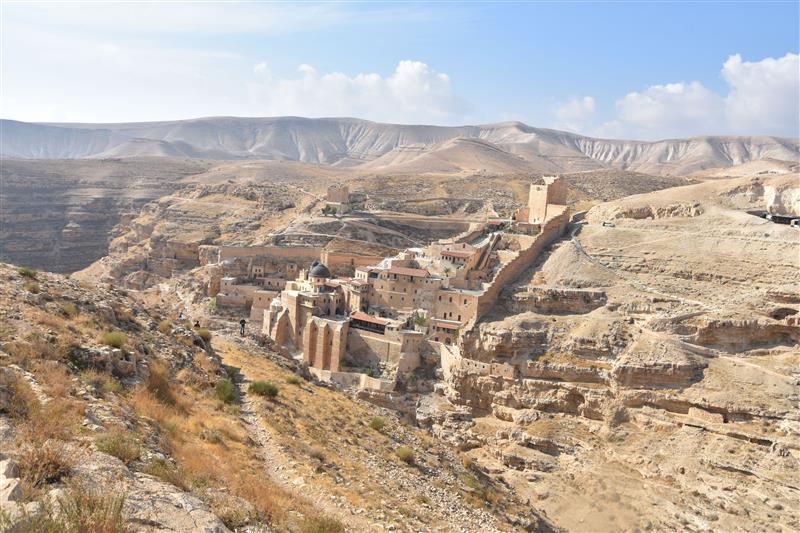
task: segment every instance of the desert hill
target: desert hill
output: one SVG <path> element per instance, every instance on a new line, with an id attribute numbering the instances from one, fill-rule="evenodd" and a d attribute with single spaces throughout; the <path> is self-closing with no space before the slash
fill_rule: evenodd
<path id="1" fill-rule="evenodd" d="M 178 317 L 173 294 L 154 304 L 121 290 L 0 263 L 0 528 L 0 532 L 89 531 L 124 532 L 215 531 L 381 532 L 409 525 L 415 531 L 440 531 L 452 528 L 472 532 L 512 531 L 523 526 L 536 531 L 551 531 L 548 521 L 499 483 L 462 464 L 457 453 L 422 430 L 402 423 L 396 414 L 315 384 L 305 368 L 271 349 L 235 335 L 220 322 L 195 315 L 210 330 Z M 272 397 L 254 392 L 258 382 L 276 387 Z M 395 451 L 401 446 L 413 451 L 413 461 L 403 461 Z"/>
<path id="2" fill-rule="evenodd" d="M 683 174 L 768 158 L 795 162 L 800 156 L 799 140 L 774 137 L 739 137 L 709 136 L 651 142 L 598 139 L 561 131 L 532 127 L 519 122 L 453 127 L 385 124 L 350 118 L 328 118 L 312 119 L 296 117 L 259 118 L 213 117 L 178 121 L 106 124 L 32 123 L 3 120 L 4 137 L 0 152 L 5 158 L 97 158 L 143 156 L 174 156 L 211 159 L 257 159 L 297 161 L 347 167 L 379 168 L 384 172 L 402 171 L 429 172 L 460 170 L 498 172 L 518 171 L 571 172 L 609 168 L 630 170 L 655 174 Z"/>

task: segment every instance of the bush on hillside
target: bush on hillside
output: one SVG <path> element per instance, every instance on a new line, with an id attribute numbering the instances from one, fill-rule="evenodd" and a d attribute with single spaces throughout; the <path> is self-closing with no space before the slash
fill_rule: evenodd
<path id="1" fill-rule="evenodd" d="M 215 388 L 215 393 L 218 399 L 226 404 L 234 403 L 236 400 L 236 392 L 234 384 L 229 380 L 225 379 L 221 379 L 217 381 Z"/>
<path id="2" fill-rule="evenodd" d="M 119 331 L 113 331 L 111 332 L 105 332 L 101 334 L 100 341 L 103 344 L 116 348 L 122 348 L 127 341 L 127 336 L 123 332 Z"/>
<path id="3" fill-rule="evenodd" d="M 17 273 L 21 276 L 33 280 L 37 279 L 38 274 L 37 270 L 31 268 L 25 267 L 21 267 L 17 269 Z"/>
<path id="4" fill-rule="evenodd" d="M 376 431 L 381 431 L 384 427 L 386 423 L 384 418 L 376 416 L 371 419 L 369 425 L 370 428 Z"/>
<path id="5" fill-rule="evenodd" d="M 404 462 L 407 464 L 414 464 L 415 460 L 414 453 L 410 447 L 406 446 L 399 446 L 395 451 L 396 455 Z"/>
<path id="6" fill-rule="evenodd" d="M 265 396 L 270 398 L 274 398 L 278 396 L 279 391 L 278 386 L 270 382 L 264 381 L 254 381 L 249 385 L 248 390 L 250 392 L 261 396 Z"/>
<path id="7" fill-rule="evenodd" d="M 132 435 L 126 432 L 112 432 L 99 437 L 96 441 L 96 445 L 99 451 L 103 452 L 118 458 L 127 465 L 139 459 L 141 455 L 141 447 Z"/>

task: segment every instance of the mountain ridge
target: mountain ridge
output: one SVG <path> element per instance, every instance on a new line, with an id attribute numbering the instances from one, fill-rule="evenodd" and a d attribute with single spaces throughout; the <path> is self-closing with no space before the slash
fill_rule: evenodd
<path id="1" fill-rule="evenodd" d="M 480 125 L 448 126 L 388 124 L 353 118 L 248 117 L 206 117 L 185 120 L 124 123 L 30 123 L 0 118 L 4 133 L 0 151 L 3 157 L 26 159 L 74 159 L 142 156 L 181 157 L 204 159 L 252 159 L 294 161 L 385 172 L 410 171 L 421 173 L 445 171 L 530 172 L 571 172 L 602 169 L 619 169 L 661 174 L 681 174 L 731 166 L 767 158 L 789 161 L 800 160 L 800 140 L 768 136 L 701 136 L 653 141 L 602 139 L 546 128 L 538 128 L 516 121 Z M 409 165 L 408 148 L 420 151 L 414 163 Z M 459 139 L 482 141 L 478 143 L 465 142 L 454 148 L 452 142 Z M 493 155 L 486 160 L 482 155 L 489 152 Z"/>

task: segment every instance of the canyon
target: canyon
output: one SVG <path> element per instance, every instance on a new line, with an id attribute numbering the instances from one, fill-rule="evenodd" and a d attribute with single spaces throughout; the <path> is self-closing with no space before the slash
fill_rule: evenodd
<path id="1" fill-rule="evenodd" d="M 4 147 L 2 262 L 71 274 L 67 277 L 0 265 L 0 442 L 3 446 L 0 504 L 15 525 L 47 513 L 48 501 L 69 501 L 114 479 L 126 496 L 118 515 L 138 530 L 269 528 L 302 531 L 327 519 L 332 531 L 797 531 L 800 409 L 800 230 L 766 219 L 764 213 L 800 216 L 797 141 L 773 138 L 706 138 L 648 143 L 597 140 L 513 123 L 459 128 L 384 125 L 350 119 L 219 119 L 154 123 L 89 125 L 24 124 Z M 376 304 L 349 318 L 426 336 L 415 365 L 400 370 L 354 358 L 337 373 L 265 327 L 284 287 L 359 285 L 394 272 L 410 276 L 423 267 L 430 270 L 427 283 L 451 283 L 435 294 L 475 296 L 475 315 L 443 318 L 425 313 L 396 317 Z M 29 434 L 76 457 L 62 477 L 31 482 Z M 565 184 L 557 202 L 557 231 L 532 215 L 541 184 Z M 42 433 L 39 419 L 57 405 L 66 406 L 57 434 Z M 137 458 L 115 457 L 107 441 L 124 437 L 138 446 Z M 365 353 L 379 345 L 362 329 L 350 339 Z M 460 278 L 461 260 L 489 278 Z M 255 392 L 263 380 L 278 387 L 273 399 Z M 250 482 L 274 495 L 266 500 L 246 488 Z M 109 344 L 112 332 L 125 333 L 120 348 Z M 12 399 L 22 390 L 28 406 L 22 410 Z M 237 334 L 240 318 L 246 317 L 246 335 Z M 424 303 L 435 314 L 450 307 Z"/>

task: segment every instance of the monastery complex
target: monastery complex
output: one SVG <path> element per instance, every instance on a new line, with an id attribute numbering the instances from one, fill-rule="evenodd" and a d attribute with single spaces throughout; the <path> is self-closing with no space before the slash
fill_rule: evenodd
<path id="1" fill-rule="evenodd" d="M 428 360 L 441 360 L 459 353 L 459 341 L 496 302 L 501 290 L 535 262 L 541 251 L 564 233 L 569 219 L 566 182 L 560 177 L 545 177 L 543 185 L 531 185 L 528 203 L 507 219 L 495 218 L 472 224 L 460 234 L 422 247 L 407 248 L 394 256 L 386 258 L 324 251 L 309 247 L 219 247 L 216 261 L 223 275 L 213 280 L 208 289 L 220 307 L 249 308 L 251 327 L 260 327 L 263 334 L 305 361 L 316 377 L 348 387 L 392 391 L 399 380 Z M 347 186 L 337 185 L 328 188 L 326 212 L 342 215 L 351 211 Z"/>

